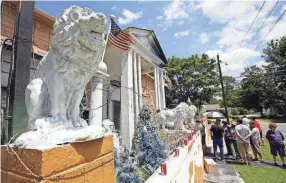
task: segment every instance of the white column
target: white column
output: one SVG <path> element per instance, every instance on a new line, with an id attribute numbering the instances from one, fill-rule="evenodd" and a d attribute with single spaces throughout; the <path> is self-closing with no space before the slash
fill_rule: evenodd
<path id="1" fill-rule="evenodd" d="M 138 95 L 138 86 L 137 69 L 137 55 L 134 51 L 133 54 L 133 58 L 132 56 L 133 60 L 132 62 L 133 64 L 133 90 L 134 96 L 133 94 L 134 98 L 134 117 L 135 127 L 136 127 L 138 115 L 139 113 L 139 109 L 138 104 L 139 106 Z"/>
<path id="2" fill-rule="evenodd" d="M 141 59 L 140 55 L 137 55 L 137 74 L 138 78 L 137 76 L 138 82 L 138 97 L 139 111 L 142 107 L 142 79 L 141 77 L 142 75 L 141 70 L 142 72 L 141 67 Z"/>
<path id="3" fill-rule="evenodd" d="M 108 109 L 109 93 L 109 86 L 110 82 L 109 81 L 105 81 L 104 83 L 103 81 L 103 91 L 102 106 L 102 119 L 106 119 L 108 118 L 107 113 L 108 113 Z"/>
<path id="4" fill-rule="evenodd" d="M 103 88 L 103 78 L 98 75 L 97 75 L 93 77 L 91 81 L 91 88 L 90 105 L 89 118 L 90 126 L 97 126 L 102 127 L 102 106 Z"/>
<path id="5" fill-rule="evenodd" d="M 127 146 L 130 150 L 132 146 L 132 140 L 134 133 L 134 120 L 133 99 L 133 77 L 132 56 L 132 52 L 123 52 L 125 53 L 121 53 L 121 103 L 121 128 L 122 140 L 123 144 Z"/>
<path id="6" fill-rule="evenodd" d="M 154 76 L 155 84 L 156 100 L 156 110 L 160 109 L 161 110 L 160 94 L 159 85 L 159 75 L 158 68 L 156 65 L 154 68 Z"/>
<path id="7" fill-rule="evenodd" d="M 160 79 L 161 83 L 160 81 L 161 87 L 161 105 L 163 111 L 166 107 L 165 96 L 165 83 L 164 74 L 164 70 L 162 69 L 160 69 L 160 77 L 161 75 Z"/>

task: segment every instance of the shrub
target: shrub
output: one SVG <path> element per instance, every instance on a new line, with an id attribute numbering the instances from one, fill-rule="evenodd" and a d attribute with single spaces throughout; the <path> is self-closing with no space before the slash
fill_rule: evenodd
<path id="1" fill-rule="evenodd" d="M 242 108 L 238 108 L 239 114 L 240 115 L 246 115 L 248 111 L 247 110 L 247 109 L 240 107 Z"/>
<path id="2" fill-rule="evenodd" d="M 239 115 L 239 110 L 237 108 L 233 108 L 231 109 L 231 113 L 233 116 L 238 115 Z"/>

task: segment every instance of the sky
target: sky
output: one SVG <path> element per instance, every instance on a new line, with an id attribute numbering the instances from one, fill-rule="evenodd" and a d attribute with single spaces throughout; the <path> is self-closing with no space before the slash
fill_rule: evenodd
<path id="1" fill-rule="evenodd" d="M 219 52 L 222 63 L 222 68 L 224 75 L 228 75 L 238 77 L 245 67 L 252 65 L 256 65 L 260 67 L 266 64 L 261 56 L 262 54 L 262 49 L 266 47 L 267 41 L 286 35 L 286 13 L 267 36 L 266 35 L 281 15 L 286 9 L 286 1 L 281 1 L 276 5 L 276 0 L 266 0 L 262 8 L 263 1 L 222 1 L 216 0 L 194 1 L 182 1 L 178 0 L 168 1 L 149 1 L 145 0 L 133 1 L 36 1 L 35 6 L 54 17 L 64 9 L 72 5 L 77 5 L 83 7 L 88 7 L 97 12 L 103 13 L 108 17 L 112 14 L 116 16 L 116 21 L 122 29 L 131 26 L 153 30 L 158 38 L 166 57 L 188 57 L 195 54 L 202 55 L 204 52 L 214 59 Z M 275 9 L 268 15 L 275 5 Z M 262 29 L 258 30 L 264 22 Z M 249 29 L 252 23 L 254 24 L 249 31 Z M 260 40 L 264 40 L 259 46 Z M 256 21 L 253 23 L 256 16 Z"/>

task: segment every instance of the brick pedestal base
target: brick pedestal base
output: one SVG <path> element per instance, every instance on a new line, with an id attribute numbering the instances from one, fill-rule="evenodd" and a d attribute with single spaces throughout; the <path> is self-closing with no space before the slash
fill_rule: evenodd
<path id="1" fill-rule="evenodd" d="M 56 147 L 52 149 L 46 150 L 12 148 L 14 150 L 25 165 L 30 169 L 32 173 L 27 170 L 10 148 L 3 146 L 1 148 L 1 183 L 76 183 L 115 183 L 114 168 L 114 160 L 112 136 L 108 136 L 100 139 L 78 143 L 74 143 L 60 147 Z"/>

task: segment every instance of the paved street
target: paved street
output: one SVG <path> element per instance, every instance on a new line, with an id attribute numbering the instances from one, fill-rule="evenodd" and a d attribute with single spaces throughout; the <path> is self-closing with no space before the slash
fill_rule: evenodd
<path id="1" fill-rule="evenodd" d="M 269 122 L 265 121 L 259 119 L 260 122 L 263 129 L 263 134 L 266 135 L 266 133 L 269 129 Z M 277 129 L 283 133 L 285 136 L 286 134 L 286 123 L 276 123 L 278 127 Z"/>

